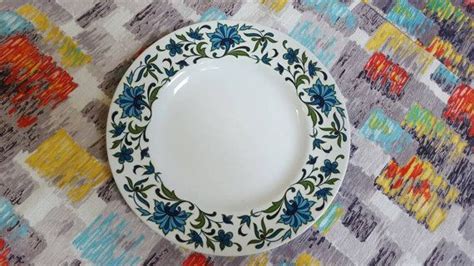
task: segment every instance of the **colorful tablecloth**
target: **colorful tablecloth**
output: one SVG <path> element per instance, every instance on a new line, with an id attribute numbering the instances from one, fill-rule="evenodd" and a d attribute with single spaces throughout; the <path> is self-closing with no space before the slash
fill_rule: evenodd
<path id="1" fill-rule="evenodd" d="M 107 0 L 103 1 L 41 0 L 35 1 L 3 0 L 0 6 L 0 264 L 73 265 L 93 264 L 104 265 L 156 264 L 161 265 L 349 265 L 353 264 L 388 265 L 397 264 L 474 265 L 473 171 L 474 103 L 473 77 L 474 43 L 473 0 L 376 0 L 370 1 L 342 0 L 265 0 L 261 1 L 223 0 L 145 1 Z M 248 257 L 215 257 L 194 253 L 171 244 L 140 222 L 124 203 L 111 177 L 106 157 L 105 127 L 109 102 L 119 79 L 138 53 L 157 39 L 174 30 L 194 22 L 216 19 L 233 19 L 259 23 L 287 33 L 307 47 L 330 69 L 345 97 L 352 126 L 352 144 L 350 165 L 341 189 L 334 202 L 310 230 L 288 244 L 268 252 Z"/>

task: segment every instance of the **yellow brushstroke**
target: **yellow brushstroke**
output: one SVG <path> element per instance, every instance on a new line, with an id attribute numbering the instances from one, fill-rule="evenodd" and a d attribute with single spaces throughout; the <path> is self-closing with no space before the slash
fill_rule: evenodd
<path id="1" fill-rule="evenodd" d="M 436 230 L 441 223 L 445 220 L 448 214 L 449 206 L 456 200 L 459 195 L 459 191 L 455 187 L 451 186 L 445 181 L 443 177 L 437 174 L 435 169 L 432 164 L 426 161 L 422 160 L 418 156 L 414 156 L 410 159 L 411 165 L 407 166 L 398 166 L 396 174 L 392 177 L 388 174 L 388 168 L 384 169 L 380 175 L 375 179 L 375 184 L 379 186 L 384 194 L 393 199 L 396 203 L 400 205 L 408 212 L 413 215 L 418 222 L 425 224 L 430 231 Z M 429 193 L 428 197 L 424 196 L 421 192 L 415 193 L 416 186 L 424 183 L 428 184 Z M 402 180 L 402 185 L 397 188 L 393 188 L 398 180 Z M 416 175 L 416 169 L 421 167 L 422 172 Z M 397 164 L 395 161 L 391 161 L 389 165 Z"/>
<path id="2" fill-rule="evenodd" d="M 404 57 L 414 56 L 419 64 L 421 65 L 421 73 L 425 73 L 429 65 L 433 62 L 434 58 L 430 54 L 425 51 L 423 47 L 414 42 L 393 25 L 389 22 L 385 22 L 380 26 L 374 34 L 372 38 L 367 42 L 366 47 L 369 51 L 380 51 L 382 50 L 386 53 L 390 54 L 393 56 L 401 55 Z"/>
<path id="3" fill-rule="evenodd" d="M 419 104 L 415 103 L 410 108 L 401 124 L 404 127 L 410 130 L 413 130 L 417 138 L 423 138 L 427 140 L 436 140 L 436 144 L 438 148 L 448 147 L 450 152 L 449 155 L 449 159 L 453 160 L 461 157 L 468 144 L 467 142 L 463 140 L 461 136 L 453 130 L 442 120 L 438 118 L 430 111 Z"/>
<path id="4" fill-rule="evenodd" d="M 460 74 L 459 66 L 466 66 L 464 70 L 464 68 L 461 70 L 468 76 L 472 76 L 474 73 L 474 65 L 470 64 L 469 60 L 464 57 L 456 51 L 456 49 L 453 44 L 446 40 L 442 40 L 439 36 L 436 36 L 431 42 L 427 49 L 428 51 L 445 64 L 447 68 L 456 74 Z"/>
<path id="5" fill-rule="evenodd" d="M 317 259 L 313 257 L 309 254 L 305 252 L 301 253 L 301 255 L 300 253 L 295 262 L 295 266 L 319 266 L 320 264 L 320 263 Z"/>
<path id="6" fill-rule="evenodd" d="M 46 15 L 31 4 L 26 4 L 19 7 L 16 11 L 17 13 L 33 23 L 37 30 L 42 33 L 44 42 L 56 48 L 61 58 L 61 64 L 66 67 L 78 67 L 89 63 L 92 61 L 92 57 L 82 52 L 75 41 L 71 37 L 64 34 L 59 27 L 53 24 Z"/>
<path id="7" fill-rule="evenodd" d="M 262 254 L 250 256 L 248 262 L 247 261 L 247 266 L 264 266 L 268 265 L 269 261 L 267 253 L 262 253 Z"/>
<path id="8" fill-rule="evenodd" d="M 68 134 L 64 129 L 60 129 L 51 137 L 45 141 L 26 159 L 26 163 L 38 172 L 44 178 L 52 182 L 59 188 L 63 189 L 71 201 L 75 203 L 80 201 L 86 197 L 91 191 L 95 187 L 101 184 L 111 176 L 108 166 L 103 164 L 76 143 Z"/>
<path id="9" fill-rule="evenodd" d="M 423 11 L 425 13 L 429 16 L 435 15 L 439 22 L 440 21 L 448 20 L 453 19 L 459 24 L 467 22 L 471 20 L 469 16 L 465 15 L 461 8 L 454 5 L 448 0 L 428 0 Z M 474 21 L 470 21 L 471 27 L 474 27 Z"/>
<path id="10" fill-rule="evenodd" d="M 261 0 L 260 2 L 264 5 L 268 6 L 270 8 L 274 11 L 276 12 L 280 12 L 286 5 L 288 1 L 289 0 Z"/>

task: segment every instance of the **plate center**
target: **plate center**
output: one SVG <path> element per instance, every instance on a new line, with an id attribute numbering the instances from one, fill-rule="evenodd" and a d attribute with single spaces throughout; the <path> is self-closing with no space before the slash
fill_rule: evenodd
<path id="1" fill-rule="evenodd" d="M 217 211 L 227 213 L 238 213 L 268 206 L 271 201 L 279 198 L 286 189 L 301 176 L 301 169 L 307 158 L 309 143 L 310 124 L 303 105 L 298 99 L 294 89 L 272 68 L 249 59 L 226 58 L 203 61 L 180 70 L 159 93 L 159 99 L 153 104 L 153 115 L 148 132 L 150 140 L 150 155 L 155 166 L 162 174 L 163 181 L 168 188 L 175 191 L 180 198 L 191 201 L 206 211 Z"/>

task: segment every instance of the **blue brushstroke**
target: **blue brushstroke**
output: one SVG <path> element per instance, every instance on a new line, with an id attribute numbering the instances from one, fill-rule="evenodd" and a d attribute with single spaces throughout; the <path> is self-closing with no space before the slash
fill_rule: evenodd
<path id="1" fill-rule="evenodd" d="M 383 148 L 384 151 L 388 153 L 395 153 L 399 154 L 412 144 L 413 140 L 409 134 L 403 130 L 399 124 L 395 121 L 385 115 L 383 111 L 379 109 L 374 109 L 367 120 L 359 131 L 361 135 L 370 140 L 376 143 Z"/>
<path id="2" fill-rule="evenodd" d="M 327 67 L 331 67 L 336 57 L 334 50 L 337 39 L 333 36 L 329 36 L 320 30 L 321 29 L 312 23 L 308 21 L 304 21 L 299 23 L 292 30 L 289 35 L 298 41 L 304 46 L 314 53 L 318 60 L 322 63 Z"/>
<path id="3" fill-rule="evenodd" d="M 0 197 L 0 234 L 4 230 L 8 229 L 9 230 L 13 230 L 9 236 L 9 240 L 13 241 L 19 238 L 24 238 L 28 236 L 31 230 L 29 225 L 16 214 L 14 210 L 12 205 L 9 200 Z"/>
<path id="4" fill-rule="evenodd" d="M 420 37 L 428 30 L 434 27 L 434 22 L 425 16 L 422 11 L 413 6 L 406 0 L 398 0 L 395 6 L 391 10 L 387 16 L 388 20 L 404 29 L 411 35 L 416 37 Z"/>
<path id="5" fill-rule="evenodd" d="M 215 7 L 211 7 L 204 12 L 203 12 L 199 20 L 201 22 L 215 20 L 223 20 L 227 18 L 227 16 L 224 12 L 219 9 Z"/>
<path id="6" fill-rule="evenodd" d="M 443 91 L 450 92 L 455 88 L 458 83 L 459 79 L 458 77 L 449 70 L 442 64 L 440 64 L 436 69 L 430 76 L 430 79 L 434 81 L 439 85 L 442 87 Z"/>
<path id="7" fill-rule="evenodd" d="M 307 7 L 311 7 L 316 13 L 324 17 L 325 19 L 330 25 L 335 26 L 340 23 L 346 28 L 350 31 L 355 30 L 358 24 L 357 18 L 352 13 L 348 6 L 338 0 L 303 0 L 302 4 Z"/>
<path id="8" fill-rule="evenodd" d="M 101 214 L 96 218 L 92 224 L 91 224 L 73 240 L 73 245 L 81 252 L 81 256 L 95 264 L 104 265 L 138 265 L 139 261 L 142 261 L 142 257 L 134 256 L 135 250 L 144 242 L 144 237 L 142 234 L 133 240 L 127 240 L 130 236 L 131 232 L 127 230 L 128 224 L 124 219 L 120 217 L 115 213 L 110 213 L 105 219 Z M 125 242 L 131 242 L 126 251 L 123 247 Z"/>
<path id="9" fill-rule="evenodd" d="M 337 209 L 340 208 L 340 204 L 336 203 L 333 203 L 320 219 L 317 224 L 318 224 L 318 230 L 321 232 L 323 232 L 327 230 L 329 226 L 333 223 L 337 213 Z"/>
<path id="10" fill-rule="evenodd" d="M 0 36 L 7 36 L 15 34 L 19 34 L 32 31 L 34 30 L 34 26 L 28 21 L 14 12 L 10 11 L 0 11 Z"/>

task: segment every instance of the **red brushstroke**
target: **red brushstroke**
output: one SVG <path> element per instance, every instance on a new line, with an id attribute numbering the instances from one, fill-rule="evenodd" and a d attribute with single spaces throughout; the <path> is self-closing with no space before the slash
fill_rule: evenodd
<path id="1" fill-rule="evenodd" d="M 443 113 L 443 117 L 451 123 L 459 125 L 457 124 L 463 123 L 465 118 L 469 124 L 467 134 L 470 138 L 474 136 L 474 90 L 469 86 L 465 84 L 460 84 L 455 90 L 449 99 L 446 107 Z"/>
<path id="2" fill-rule="evenodd" d="M 463 3 L 464 6 L 469 9 L 474 8 L 474 0 L 464 0 Z"/>
<path id="3" fill-rule="evenodd" d="M 11 103 L 14 107 L 9 111 L 19 109 L 20 104 L 30 101 L 34 102 L 33 108 L 40 109 L 48 105 L 54 107 L 58 104 L 67 99 L 68 95 L 78 86 L 73 82 L 73 78 L 53 61 L 52 57 L 44 55 L 33 45 L 29 39 L 23 36 L 12 36 L 4 42 L 0 44 L 0 68 L 6 70 L 9 75 L 2 81 L 6 85 L 14 86 L 16 90 L 8 95 L 2 95 L 1 97 L 8 97 Z M 21 116 L 17 122 L 19 127 L 26 127 L 30 126 L 36 122 L 36 116 Z"/>
<path id="4" fill-rule="evenodd" d="M 9 253 L 10 255 L 10 250 L 7 244 L 4 240 L 0 238 L 0 266 L 8 266 L 9 264 L 8 259 Z"/>
<path id="5" fill-rule="evenodd" d="M 207 258 L 205 255 L 198 253 L 192 253 L 184 260 L 182 265 L 185 266 L 210 266 L 212 265 L 208 263 Z"/>
<path id="6" fill-rule="evenodd" d="M 425 200 L 429 200 L 431 198 L 430 185 L 429 180 L 417 181 L 418 177 L 424 172 L 422 160 L 417 162 L 417 159 L 414 155 L 407 164 L 401 167 L 395 160 L 392 160 L 387 166 L 385 174 L 385 178 L 394 179 L 394 180 L 390 186 L 391 189 L 398 189 L 404 186 L 407 181 L 411 179 L 412 183 L 409 190 L 415 196 L 421 194 Z M 412 169 L 409 174 L 410 169 Z"/>
<path id="7" fill-rule="evenodd" d="M 425 200 L 429 200 L 431 197 L 430 188 L 430 184 L 428 180 L 423 180 L 422 182 L 418 183 L 415 184 L 411 186 L 410 190 L 413 194 L 415 196 L 421 194 Z"/>
<path id="8" fill-rule="evenodd" d="M 366 76 L 370 81 L 375 82 L 380 82 L 383 87 L 389 82 L 389 86 L 388 93 L 392 95 L 400 96 L 409 78 L 408 73 L 401 67 L 397 64 L 394 63 L 389 59 L 382 53 L 376 51 L 371 57 L 366 64 L 364 68 L 366 72 Z"/>

